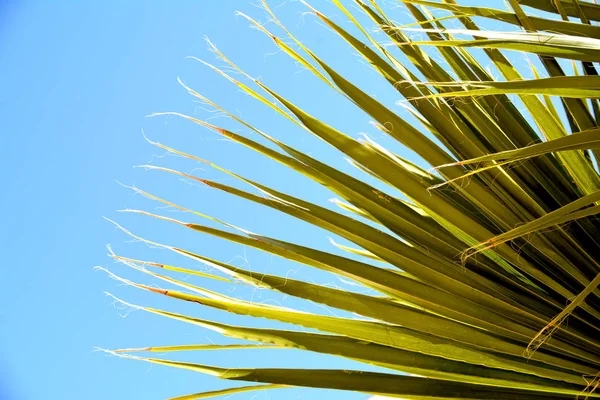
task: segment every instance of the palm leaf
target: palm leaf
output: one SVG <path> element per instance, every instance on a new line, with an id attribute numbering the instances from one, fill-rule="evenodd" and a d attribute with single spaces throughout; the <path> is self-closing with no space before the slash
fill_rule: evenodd
<path id="1" fill-rule="evenodd" d="M 373 69 L 377 77 L 405 100 L 401 104 L 420 127 L 356 82 L 326 54 L 317 54 L 277 18 L 276 10 L 263 1 L 263 9 L 274 24 L 265 26 L 249 15 L 239 14 L 268 37 L 278 50 L 308 71 L 312 77 L 373 120 L 375 126 L 397 144 L 414 151 L 422 161 L 406 159 L 367 136 L 358 140 L 337 128 L 334 120 L 317 118 L 266 80 L 254 79 L 209 41 L 210 48 L 226 65 L 226 69 L 196 59 L 271 112 L 342 153 L 369 179 L 360 179 L 298 149 L 226 109 L 179 81 L 188 93 L 255 134 L 254 138 L 178 112 L 152 114 L 177 116 L 208 129 L 319 184 L 336 194 L 337 211 L 222 167 L 189 152 L 153 142 L 159 148 L 217 170 L 229 179 L 227 184 L 180 170 L 151 165 L 144 168 L 174 175 L 322 229 L 351 244 L 331 242 L 345 256 L 250 231 L 158 195 L 135 188 L 136 193 L 184 213 L 190 220 L 176 219 L 141 210 L 126 210 L 195 233 L 199 242 L 206 235 L 257 250 L 352 281 L 361 291 L 328 287 L 322 283 L 240 267 L 200 254 L 194 248 L 155 242 L 121 228 L 128 236 L 201 264 L 204 270 L 110 254 L 112 258 L 146 277 L 160 280 L 166 288 L 109 275 L 132 287 L 196 306 L 200 310 L 213 309 L 264 320 L 267 324 L 283 322 L 292 325 L 290 330 L 232 325 L 157 308 L 134 306 L 153 314 L 208 329 L 239 342 L 223 344 L 187 344 L 125 348 L 109 354 L 207 374 L 223 379 L 264 383 L 182 395 L 175 399 L 199 399 L 251 391 L 295 387 L 327 388 L 414 399 L 443 398 L 480 399 L 571 399 L 581 395 L 597 399 L 600 380 L 600 226 L 595 218 L 600 211 L 598 103 L 600 84 L 594 63 L 600 60 L 599 5 L 575 0 L 510 0 L 510 10 L 460 5 L 453 1 L 405 0 L 404 5 L 417 22 L 401 26 L 374 0 L 355 0 L 356 10 L 340 0 L 332 3 L 350 23 L 350 29 L 308 4 L 308 9 L 342 41 L 336 43 L 358 53 Z M 365 370 L 301 369 L 289 362 L 289 368 L 233 368 L 134 355 L 142 352 L 202 354 L 206 351 L 283 351 L 287 348 L 332 355 L 365 365 Z M 340 311 L 337 316 L 235 298 L 202 283 L 208 280 L 223 288 L 236 282 Z M 534 79 L 525 79 L 506 51 L 525 52 L 539 59 L 547 77 L 532 64 Z M 508 23 L 515 31 L 481 30 L 472 17 Z M 366 20 L 379 27 L 389 43 L 385 46 Z M 465 29 L 446 29 L 445 22 L 457 19 Z M 416 30 L 429 39 L 415 42 L 410 36 Z M 573 61 L 572 74 L 558 58 Z M 366 365 L 382 368 L 388 372 L 369 372 Z M 499 79 L 486 66 L 491 64 L 504 79 Z M 555 14 L 538 15 L 532 8 Z M 450 14 L 433 15 L 431 9 Z"/>

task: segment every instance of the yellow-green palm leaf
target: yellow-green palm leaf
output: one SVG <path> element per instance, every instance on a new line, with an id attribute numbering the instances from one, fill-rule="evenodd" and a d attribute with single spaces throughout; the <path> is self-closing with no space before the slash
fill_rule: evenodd
<path id="1" fill-rule="evenodd" d="M 341 97 L 367 114 L 381 131 L 416 153 L 425 163 L 411 162 L 367 137 L 358 140 L 314 115 L 264 82 L 252 78 L 210 43 L 227 68 L 204 63 L 215 73 L 288 121 L 343 153 L 351 163 L 377 180 L 362 180 L 287 144 L 283 136 L 256 127 L 202 95 L 200 90 L 184 86 L 189 93 L 252 132 L 252 138 L 188 115 L 166 112 L 207 128 L 328 188 L 337 198 L 338 211 L 292 195 L 202 159 L 187 150 L 151 142 L 162 149 L 219 171 L 228 180 L 220 182 L 182 171 L 156 166 L 145 166 L 153 172 L 189 180 L 316 226 L 353 244 L 335 244 L 348 252 L 347 257 L 247 230 L 169 200 L 169 194 L 133 190 L 161 204 L 185 212 L 175 217 L 131 209 L 154 224 L 173 224 L 198 236 L 209 235 L 352 280 L 362 291 L 344 290 L 275 273 L 265 274 L 208 257 L 181 244 L 151 242 L 152 231 L 125 234 L 198 262 L 199 270 L 110 254 L 114 259 L 140 273 L 136 282 L 108 273 L 130 286 L 181 302 L 294 325 L 290 330 L 236 326 L 167 310 L 136 306 L 159 317 L 178 320 L 243 342 L 230 344 L 173 343 L 117 350 L 111 354 L 236 380 L 265 384 L 183 395 L 177 399 L 197 399 L 255 390 L 285 389 L 294 386 L 336 389 L 413 399 L 572 399 L 579 395 L 596 398 L 600 377 L 600 225 L 594 217 L 600 212 L 600 127 L 598 62 L 600 58 L 600 5 L 572 0 L 510 0 L 508 10 L 460 5 L 453 1 L 405 0 L 404 5 L 418 23 L 407 26 L 396 25 L 377 1 L 355 0 L 353 5 L 332 1 L 349 23 L 342 26 L 318 11 L 316 1 L 306 9 L 332 30 L 331 46 L 345 46 L 362 57 L 395 92 L 402 104 L 423 124 L 417 127 L 334 68 L 324 54 L 313 53 L 278 20 L 274 10 L 263 4 L 273 24 L 264 26 L 242 14 L 272 40 L 275 46 Z M 143 356 L 140 352 L 171 353 L 254 349 L 282 354 L 290 348 L 330 355 L 386 369 L 382 372 L 312 369 L 284 368 L 232 368 Z M 234 297 L 203 286 L 207 279 L 231 286 L 235 282 L 305 300 L 341 311 L 339 316 L 326 315 Z M 524 52 L 540 62 L 532 80 L 511 61 L 512 51 Z M 473 17 L 508 23 L 512 30 L 496 31 L 480 30 Z M 372 31 L 368 19 L 387 36 L 385 46 Z M 465 28 L 446 29 L 446 21 L 460 22 Z M 159 286 L 142 283 L 145 277 L 158 278 Z M 494 65 L 500 78 L 484 67 Z M 567 68 L 564 59 L 573 60 L 574 69 Z M 411 40 L 417 30 L 421 39 Z"/>

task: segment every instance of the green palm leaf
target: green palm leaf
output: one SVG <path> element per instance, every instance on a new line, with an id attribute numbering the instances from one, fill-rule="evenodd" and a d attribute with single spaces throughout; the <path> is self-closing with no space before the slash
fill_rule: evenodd
<path id="1" fill-rule="evenodd" d="M 332 3 L 351 22 L 348 29 L 311 6 L 307 8 L 341 40 L 338 44 L 358 53 L 396 93 L 419 127 L 333 66 L 327 55 L 314 53 L 278 19 L 274 9 L 263 1 L 263 9 L 274 24 L 265 26 L 246 14 L 240 14 L 273 41 L 274 46 L 345 100 L 369 116 L 380 131 L 419 156 L 422 162 L 408 160 L 368 137 L 356 139 L 336 128 L 329 120 L 317 118 L 267 82 L 252 78 L 210 42 L 210 49 L 228 65 L 225 69 L 197 60 L 287 122 L 337 149 L 371 179 L 364 181 L 298 149 L 231 112 L 181 82 L 187 92 L 256 135 L 252 138 L 192 116 L 173 112 L 152 115 L 176 115 L 219 134 L 319 184 L 336 194 L 336 211 L 219 166 L 196 155 L 155 142 L 149 142 L 190 162 L 212 167 L 228 178 L 227 183 L 156 165 L 144 168 L 189 180 L 322 229 L 351 244 L 331 242 L 347 256 L 256 233 L 168 200 L 169 196 L 133 189 L 142 196 L 184 213 L 186 221 L 139 210 L 126 210 L 195 233 L 198 241 L 208 235 L 351 280 L 361 291 L 332 288 L 324 284 L 232 265 L 198 253 L 196 249 L 151 241 L 121 228 L 130 237 L 197 262 L 203 270 L 109 254 L 112 258 L 144 276 L 161 281 L 165 288 L 109 275 L 128 285 L 198 307 L 199 311 L 214 309 L 293 326 L 290 330 L 232 325 L 157 308 L 134 306 L 153 314 L 216 332 L 240 342 L 224 344 L 182 344 L 120 349 L 109 354 L 208 374 L 222 379 L 264 383 L 179 396 L 175 399 L 197 399 L 297 386 L 335 389 L 414 399 L 572 399 L 578 396 L 599 397 L 600 373 L 600 227 L 595 216 L 600 212 L 599 137 L 600 83 L 595 65 L 600 59 L 600 6 L 585 1 L 510 0 L 510 10 L 460 5 L 452 1 L 404 0 L 418 27 L 399 26 L 375 0 L 355 0 L 356 10 L 339 0 Z M 202 354 L 206 351 L 257 351 L 286 352 L 286 348 L 331 355 L 388 370 L 379 372 L 295 368 L 291 360 L 288 368 L 233 368 L 134 355 L 142 352 Z M 330 315 L 235 298 L 220 290 L 207 290 L 206 279 L 224 286 L 238 283 L 338 310 L 342 315 Z M 540 60 L 547 77 L 534 66 L 534 79 L 527 79 L 504 50 L 524 52 Z M 522 31 L 491 31 L 479 28 L 473 17 L 505 22 Z M 385 46 L 366 21 L 376 24 L 389 43 Z M 447 20 L 461 22 L 465 29 L 446 29 Z M 558 58 L 582 64 L 570 71 Z M 429 39 L 415 42 L 410 36 L 416 30 Z M 486 65 L 494 65 L 502 79 L 496 79 Z M 553 13 L 540 16 L 526 7 Z M 430 8 L 449 15 L 432 15 Z"/>

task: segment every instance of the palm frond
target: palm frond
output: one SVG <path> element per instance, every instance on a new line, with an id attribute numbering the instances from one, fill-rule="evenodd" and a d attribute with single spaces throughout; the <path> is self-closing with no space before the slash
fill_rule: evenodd
<path id="1" fill-rule="evenodd" d="M 381 132 L 419 156 L 423 163 L 406 159 L 368 137 L 358 139 L 315 116 L 264 81 L 253 78 L 212 44 L 208 43 L 227 68 L 220 68 L 200 60 L 209 69 L 291 124 L 336 149 L 370 177 L 362 180 L 269 134 L 184 84 L 185 90 L 254 134 L 254 139 L 192 116 L 174 112 L 154 114 L 177 116 L 211 130 L 329 189 L 336 197 L 337 211 L 254 180 L 183 150 L 151 141 L 166 151 L 212 168 L 228 177 L 228 184 L 167 167 L 145 166 L 151 170 L 190 180 L 325 230 L 352 245 L 332 242 L 345 256 L 250 231 L 140 189 L 133 190 L 159 203 L 186 213 L 181 220 L 141 210 L 126 210 L 165 224 L 246 246 L 355 282 L 363 291 L 344 290 L 275 273 L 261 273 L 202 255 L 173 243 L 157 243 L 122 229 L 127 235 L 199 263 L 203 270 L 110 254 L 115 260 L 165 284 L 159 288 L 110 275 L 131 286 L 181 302 L 297 326 L 292 330 L 238 326 L 155 308 L 137 307 L 150 313 L 217 332 L 240 342 L 232 344 L 177 344 L 116 350 L 110 354 L 235 380 L 265 384 L 183 395 L 176 399 L 197 399 L 255 390 L 279 389 L 295 386 L 335 389 L 414 399 L 441 398 L 480 399 L 548 399 L 599 398 L 600 368 L 600 226 L 595 217 L 600 211 L 600 127 L 600 83 L 596 69 L 600 56 L 600 5 L 576 0 L 510 0 L 510 10 L 458 5 L 453 1 L 403 0 L 417 24 L 397 25 L 375 0 L 354 0 L 355 10 L 336 0 L 332 3 L 350 23 L 348 30 L 307 3 L 308 9 L 341 40 L 336 45 L 358 53 L 421 124 L 416 124 L 341 73 L 325 54 L 315 54 L 283 24 L 266 2 L 262 3 L 276 33 L 245 14 L 239 14 L 272 39 L 275 47 L 368 117 Z M 170 353 L 255 349 L 282 353 L 286 348 L 331 355 L 387 370 L 299 369 L 289 360 L 289 368 L 233 368 L 139 356 L 140 351 Z M 184 276 L 230 285 L 235 282 L 326 306 L 341 312 L 336 316 L 235 298 L 187 280 Z M 510 54 L 515 50 L 539 61 L 533 69 L 534 79 L 527 79 Z M 506 31 L 481 30 L 473 18 L 482 18 L 509 24 Z M 460 22 L 465 28 L 445 28 L 447 21 Z M 416 41 L 410 37 L 415 31 L 429 39 Z M 555 14 L 540 15 L 531 8 Z M 204 219 L 219 228 L 200 224 Z M 573 61 L 571 70 L 563 60 Z"/>

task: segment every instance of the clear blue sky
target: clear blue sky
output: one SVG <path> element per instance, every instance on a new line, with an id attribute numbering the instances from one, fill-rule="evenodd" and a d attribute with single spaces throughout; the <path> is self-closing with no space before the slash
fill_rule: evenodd
<path id="1" fill-rule="evenodd" d="M 158 399 L 233 385 L 201 374 L 119 359 L 93 351 L 93 347 L 118 348 L 232 341 L 205 330 L 138 311 L 118 310 L 103 292 L 107 291 L 132 303 L 158 307 L 234 324 L 282 326 L 182 304 L 125 287 L 92 268 L 98 265 L 135 280 L 156 284 L 107 259 L 105 245 L 109 242 L 118 254 L 193 267 L 193 262 L 133 242 L 101 217 L 109 217 L 147 238 L 182 247 L 239 265 L 246 261 L 250 268 L 353 289 L 337 278 L 141 216 L 117 213 L 118 208 L 140 208 L 188 221 L 207 223 L 199 218 L 165 209 L 114 182 L 132 185 L 248 229 L 336 252 L 328 242 L 328 234 L 278 214 L 159 172 L 132 168 L 148 162 L 231 184 L 231 179 L 205 166 L 168 156 L 143 140 L 142 128 L 149 138 L 186 151 L 280 190 L 326 205 L 332 194 L 235 144 L 221 140 L 216 134 L 176 118 L 144 118 L 152 112 L 179 111 L 234 129 L 241 128 L 205 110 L 176 83 L 178 75 L 188 85 L 285 142 L 357 175 L 340 155 L 276 115 L 197 62 L 184 58 L 193 55 L 218 64 L 202 39 L 206 35 L 246 71 L 353 137 L 367 131 L 384 145 L 410 157 L 369 125 L 367 118 L 276 49 L 268 38 L 233 13 L 237 8 L 263 21 L 265 13 L 243 0 L 149 1 L 0 1 L 0 172 L 2 181 L 0 239 L 3 257 L 0 300 L 0 400 L 64 399 Z M 336 36 L 311 17 L 301 15 L 307 9 L 295 0 L 276 9 L 283 21 L 318 54 L 407 119 L 411 118 L 396 104 L 397 95 Z M 182 359 L 228 367 L 260 366 L 329 367 L 351 368 L 353 364 L 337 359 L 290 351 L 255 352 L 240 350 L 223 353 L 180 355 Z M 329 314 L 330 310 L 238 286 L 217 286 L 214 282 L 194 281 L 236 297 L 273 302 Z M 230 399 L 308 399 L 323 395 L 307 389 L 236 395 Z M 312 2 L 350 30 L 342 15 L 326 2 Z M 366 395 L 329 393 L 329 398 L 360 399 Z M 394 18 L 409 22 L 402 9 L 393 10 Z"/>

